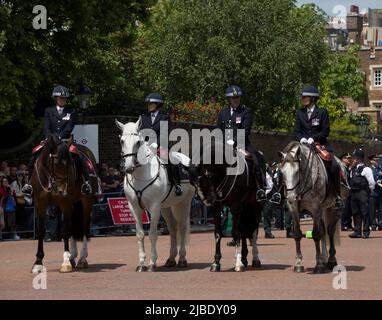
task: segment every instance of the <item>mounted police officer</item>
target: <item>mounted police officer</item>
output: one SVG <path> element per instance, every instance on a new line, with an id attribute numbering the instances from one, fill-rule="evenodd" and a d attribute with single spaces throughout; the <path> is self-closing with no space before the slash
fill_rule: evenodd
<path id="1" fill-rule="evenodd" d="M 160 149 L 161 141 L 161 136 L 163 140 L 163 135 L 168 134 L 171 130 L 171 123 L 169 115 L 163 112 L 162 108 L 164 101 L 162 96 L 158 93 L 151 93 L 146 97 L 145 101 L 147 104 L 148 110 L 147 114 L 143 114 L 141 117 L 142 123 L 140 129 L 152 129 L 156 134 L 157 144 Z M 170 160 L 167 166 L 169 178 L 171 182 L 175 185 L 175 195 L 180 196 L 182 193 L 182 188 L 180 182 L 181 178 L 180 169 L 180 165 L 172 164 Z M 161 132 L 160 123 L 165 120 L 168 124 L 168 132 Z"/>
<path id="2" fill-rule="evenodd" d="M 45 109 L 44 132 L 45 138 L 52 134 L 57 134 L 60 140 L 67 142 L 71 137 L 74 126 L 74 112 L 65 107 L 70 94 L 66 87 L 60 85 L 53 88 L 52 97 L 55 101 L 55 106 Z M 89 174 L 85 158 L 81 153 L 77 154 L 71 153 L 74 157 L 77 167 L 81 173 L 85 181 L 81 188 L 82 193 L 86 194 L 90 194 L 92 191 L 89 181 Z M 38 151 L 32 153 L 32 157 L 28 165 L 28 169 L 31 178 L 35 162 L 38 157 L 40 149 L 44 146 L 44 141 L 37 147 Z M 30 197 L 33 189 L 29 181 L 22 189 L 23 193 L 28 197 Z"/>
<path id="3" fill-rule="evenodd" d="M 241 129 L 245 130 L 245 150 L 250 153 L 253 160 L 247 160 L 249 171 L 255 173 L 256 181 L 259 189 L 257 192 L 256 197 L 258 201 L 266 201 L 266 196 L 265 191 L 266 187 L 265 174 L 265 168 L 261 168 L 259 161 L 256 155 L 257 152 L 251 144 L 250 139 L 250 135 L 253 122 L 251 111 L 243 105 L 241 103 L 242 90 L 237 86 L 234 85 L 227 88 L 225 96 L 228 98 L 229 106 L 225 108 L 219 113 L 217 125 L 223 132 L 228 129 L 233 130 L 233 134 L 234 146 L 237 147 L 237 129 Z"/>
<path id="4" fill-rule="evenodd" d="M 378 228 L 380 231 L 382 228 L 382 189 L 381 185 L 382 175 L 382 169 L 379 165 L 379 157 L 374 154 L 368 157 L 370 164 L 370 169 L 372 170 L 374 179 L 376 183 L 375 188 L 371 195 L 370 200 L 369 208 L 371 225 L 373 232 Z M 377 214 L 378 211 L 378 216 Z"/>
<path id="5" fill-rule="evenodd" d="M 350 174 L 351 200 L 351 210 L 353 215 L 354 225 L 354 232 L 348 236 L 352 238 L 368 238 L 370 233 L 369 222 L 369 216 L 368 207 L 370 194 L 375 189 L 375 182 L 372 170 L 364 164 L 365 154 L 363 148 L 356 148 L 353 153 L 353 167 Z"/>
<path id="6" fill-rule="evenodd" d="M 330 132 L 329 116 L 327 110 L 317 106 L 317 102 L 319 98 L 319 93 L 316 87 L 312 86 L 307 86 L 303 88 L 301 95 L 303 107 L 302 109 L 298 110 L 297 114 L 295 130 L 295 139 L 302 144 L 314 145 L 318 143 L 329 152 L 333 152 L 332 146 L 327 139 Z M 336 198 L 335 204 L 337 208 L 344 208 L 344 203 L 340 195 L 341 191 L 340 168 L 333 157 L 333 160 L 325 163 L 328 170 L 329 185 L 333 188 Z"/>

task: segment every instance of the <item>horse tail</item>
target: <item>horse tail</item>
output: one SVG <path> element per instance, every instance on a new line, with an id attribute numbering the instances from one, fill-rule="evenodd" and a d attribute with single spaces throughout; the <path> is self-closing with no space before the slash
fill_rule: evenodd
<path id="1" fill-rule="evenodd" d="M 73 204 L 73 211 L 71 225 L 72 231 L 71 229 L 71 234 L 73 238 L 77 241 L 82 241 L 85 235 L 89 240 L 90 226 L 90 219 L 87 219 L 85 224 L 84 210 L 83 209 L 82 202 L 78 201 Z"/>

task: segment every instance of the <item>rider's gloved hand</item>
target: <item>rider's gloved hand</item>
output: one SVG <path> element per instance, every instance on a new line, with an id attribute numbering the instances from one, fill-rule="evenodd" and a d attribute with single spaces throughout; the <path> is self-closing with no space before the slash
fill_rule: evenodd
<path id="1" fill-rule="evenodd" d="M 307 141 L 308 145 L 309 143 L 310 145 L 314 143 L 314 139 L 313 138 L 309 138 Z"/>
<path id="2" fill-rule="evenodd" d="M 305 144 L 309 142 L 308 141 L 306 138 L 302 138 L 300 141 L 301 144 Z"/>

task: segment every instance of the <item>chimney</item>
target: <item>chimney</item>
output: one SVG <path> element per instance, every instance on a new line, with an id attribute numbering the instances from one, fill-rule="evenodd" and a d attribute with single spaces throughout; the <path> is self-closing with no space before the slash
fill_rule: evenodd
<path id="1" fill-rule="evenodd" d="M 350 10 L 351 13 L 354 13 L 359 14 L 359 7 L 355 5 L 351 5 Z"/>

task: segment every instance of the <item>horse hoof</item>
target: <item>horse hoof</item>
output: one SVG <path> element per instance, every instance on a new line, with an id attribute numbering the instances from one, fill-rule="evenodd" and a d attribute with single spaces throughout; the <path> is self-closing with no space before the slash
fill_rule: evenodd
<path id="1" fill-rule="evenodd" d="M 261 261 L 259 260 L 253 260 L 252 263 L 252 267 L 257 268 L 261 268 Z"/>
<path id="2" fill-rule="evenodd" d="M 178 268 L 187 268 L 188 264 L 187 265 L 187 260 L 179 260 L 178 264 L 177 265 Z"/>
<path id="3" fill-rule="evenodd" d="M 326 265 L 328 269 L 332 271 L 333 270 L 336 265 L 337 267 L 337 262 L 335 261 L 328 261 Z"/>
<path id="4" fill-rule="evenodd" d="M 295 266 L 294 268 L 294 272 L 300 273 L 304 272 L 304 266 Z"/>
<path id="5" fill-rule="evenodd" d="M 72 272 L 73 269 L 71 264 L 64 264 L 66 265 L 62 265 L 59 271 L 61 273 L 68 273 Z"/>
<path id="6" fill-rule="evenodd" d="M 324 274 L 326 272 L 325 267 L 326 266 L 315 266 L 314 270 L 313 271 L 314 274 Z"/>
<path id="7" fill-rule="evenodd" d="M 245 267 L 243 266 L 235 266 L 235 272 L 244 272 L 245 271 Z"/>
<path id="8" fill-rule="evenodd" d="M 156 265 L 154 264 L 150 265 L 149 265 L 147 269 L 148 272 L 152 272 L 156 271 Z"/>
<path id="9" fill-rule="evenodd" d="M 84 269 L 88 268 L 88 264 L 87 260 L 83 260 L 82 262 L 81 260 L 79 261 L 78 262 L 76 267 L 79 269 Z"/>
<path id="10" fill-rule="evenodd" d="M 221 266 L 217 264 L 212 264 L 210 268 L 210 271 L 213 272 L 220 272 L 221 268 Z"/>
<path id="11" fill-rule="evenodd" d="M 176 261 L 171 259 L 167 259 L 167 260 L 164 266 L 169 268 L 176 267 Z"/>
<path id="12" fill-rule="evenodd" d="M 141 265 L 140 265 L 136 267 L 136 272 L 146 272 L 147 270 L 147 266 Z"/>
<path id="13" fill-rule="evenodd" d="M 42 272 L 44 267 L 42 266 L 44 265 L 39 265 L 35 264 L 32 268 L 31 273 L 34 274 L 38 274 Z"/>
<path id="14" fill-rule="evenodd" d="M 70 263 L 73 269 L 74 267 L 75 269 L 76 265 L 75 259 L 70 259 Z"/>

